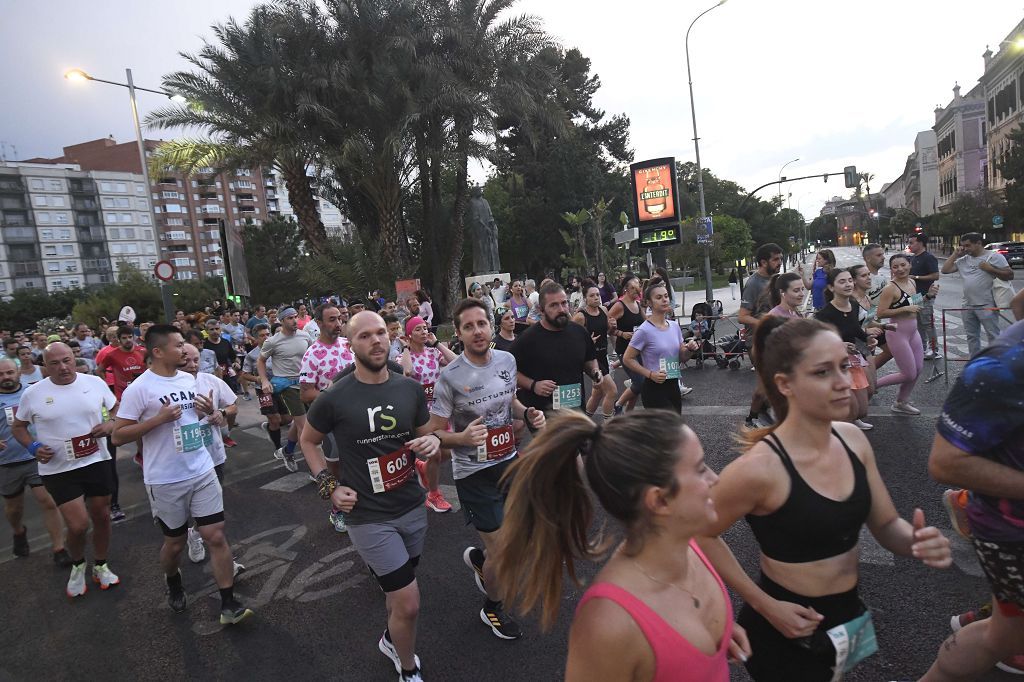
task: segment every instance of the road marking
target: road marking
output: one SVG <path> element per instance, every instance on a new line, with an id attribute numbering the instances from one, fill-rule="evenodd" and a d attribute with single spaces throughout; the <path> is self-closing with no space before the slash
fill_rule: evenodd
<path id="1" fill-rule="evenodd" d="M 272 481 L 260 487 L 260 489 L 265 490 L 287 493 L 291 493 L 313 483 L 306 472 L 294 472 Z"/>

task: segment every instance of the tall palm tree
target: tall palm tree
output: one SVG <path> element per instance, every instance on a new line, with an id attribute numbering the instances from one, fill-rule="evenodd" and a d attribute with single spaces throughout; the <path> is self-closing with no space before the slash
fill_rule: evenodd
<path id="1" fill-rule="evenodd" d="M 317 140 L 307 133 L 320 108 L 312 91 L 319 84 L 315 77 L 324 39 L 322 28 L 304 20 L 299 5 L 284 3 L 255 7 L 243 24 L 233 19 L 211 26 L 217 42 L 207 42 L 197 54 L 181 54 L 196 70 L 175 72 L 163 77 L 164 88 L 184 96 L 188 104 L 172 105 L 156 110 L 147 117 L 146 125 L 156 128 L 196 128 L 207 136 L 177 140 L 161 145 L 152 162 L 154 166 L 167 166 L 188 174 L 206 166 L 226 169 L 250 164 L 276 168 L 283 177 L 308 250 L 315 254 L 327 252 L 326 232 L 318 212 L 307 169 L 321 160 Z"/>

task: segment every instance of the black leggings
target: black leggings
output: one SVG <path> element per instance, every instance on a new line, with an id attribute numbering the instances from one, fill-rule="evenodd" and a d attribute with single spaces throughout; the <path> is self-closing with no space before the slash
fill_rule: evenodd
<path id="1" fill-rule="evenodd" d="M 645 379 L 640 394 L 645 409 L 665 409 L 680 414 L 682 407 L 682 397 L 680 391 L 678 379 L 667 379 L 661 384 L 649 379 Z"/>
<path id="2" fill-rule="evenodd" d="M 771 623 L 745 603 L 736 621 L 746 630 L 753 654 L 746 664 L 747 671 L 756 681 L 783 682 L 826 682 L 832 679 L 835 662 L 834 650 L 825 631 L 860 616 L 866 609 L 860 600 L 857 587 L 846 592 L 818 597 L 806 597 L 789 591 L 762 574 L 758 584 L 768 595 L 776 599 L 812 608 L 825 618 L 810 638 L 788 639 L 774 628 Z"/>

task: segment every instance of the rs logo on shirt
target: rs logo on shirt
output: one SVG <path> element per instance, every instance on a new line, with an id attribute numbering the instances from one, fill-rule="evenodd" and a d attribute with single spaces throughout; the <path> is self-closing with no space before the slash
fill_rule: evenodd
<path id="1" fill-rule="evenodd" d="M 379 406 L 367 408 L 367 413 L 370 432 L 374 434 L 377 430 L 377 420 L 376 416 L 379 412 L 379 420 L 381 424 L 380 431 L 392 431 L 397 425 L 397 420 L 392 416 L 384 412 L 385 409 L 389 411 L 395 409 L 391 404 L 385 407 Z"/>

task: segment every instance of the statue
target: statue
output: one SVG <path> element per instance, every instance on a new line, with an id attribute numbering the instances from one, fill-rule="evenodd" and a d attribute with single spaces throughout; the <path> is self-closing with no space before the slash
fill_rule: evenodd
<path id="1" fill-rule="evenodd" d="M 501 269 L 498 250 L 498 231 L 488 202 L 483 196 L 482 188 L 475 186 L 470 191 L 471 197 L 468 208 L 468 222 L 472 231 L 473 241 L 473 269 L 476 275 L 498 273 Z"/>

